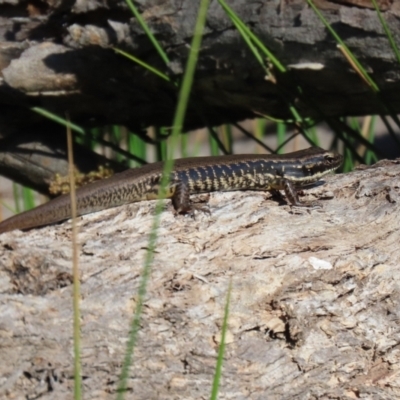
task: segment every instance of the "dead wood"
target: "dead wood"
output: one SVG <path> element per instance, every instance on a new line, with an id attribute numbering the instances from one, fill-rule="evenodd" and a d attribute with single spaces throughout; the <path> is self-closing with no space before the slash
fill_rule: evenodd
<path id="1" fill-rule="evenodd" d="M 129 379 L 130 397 L 137 399 L 196 399 L 209 397 L 215 366 L 227 289 L 231 279 L 233 288 L 220 398 L 242 399 L 355 398 L 393 399 L 400 397 L 399 353 L 400 208 L 399 185 L 400 165 L 398 161 L 387 161 L 343 175 L 327 178 L 327 184 L 305 191 L 305 200 L 319 199 L 323 208 L 310 210 L 296 209 L 277 203 L 264 193 L 252 192 L 215 193 L 210 196 L 211 216 L 200 215 L 195 219 L 175 217 L 167 209 L 162 215 L 158 243 L 145 302 L 138 342 Z M 1 398 L 72 398 L 72 370 L 71 228 L 67 223 L 23 233 L 18 231 L 0 235 L 0 330 L 1 334 L 0 391 Z M 81 288 L 83 385 L 86 399 L 114 398 L 131 319 L 137 300 L 137 291 L 154 210 L 154 202 L 142 202 L 79 218 Z"/>
<path id="2" fill-rule="evenodd" d="M 190 0 L 157 2 L 146 0 L 138 3 L 139 10 L 169 57 L 170 63 L 166 66 L 127 7 L 125 1 L 100 2 L 85 0 L 66 7 L 64 2 L 41 2 L 26 9 L 26 2 L 12 1 L 13 7 L 2 5 L 0 63 L 3 79 L 0 83 L 1 136 L 6 135 L 14 125 L 25 127 L 28 120 L 16 120 L 12 108 L 23 110 L 31 106 L 40 106 L 62 115 L 68 110 L 73 120 L 84 125 L 122 124 L 137 132 L 150 125 L 171 126 L 177 95 L 176 87 L 126 59 L 113 53 L 112 46 L 123 49 L 167 74 L 174 80 L 179 80 L 186 62 L 198 4 Z M 281 117 L 291 117 L 286 102 L 294 102 L 303 115 L 319 118 L 322 111 L 326 116 L 373 114 L 385 111 L 366 85 L 362 82 L 337 48 L 336 43 L 304 0 L 287 2 L 235 0 L 228 2 L 232 8 L 284 65 L 289 66 L 291 73 L 282 76 L 275 71 L 270 71 L 278 81 L 278 85 L 266 79 L 265 73 L 217 1 L 211 3 L 185 128 L 236 121 L 253 116 L 258 112 Z M 371 10 L 371 2 L 366 0 L 330 1 L 320 0 L 315 3 L 381 88 L 382 95 L 396 112 L 400 111 L 399 79 L 398 66 L 375 10 Z M 380 1 L 381 9 L 393 35 L 400 31 L 400 2 Z M 304 95 L 300 97 L 295 88 L 299 83 Z"/>
<path id="3" fill-rule="evenodd" d="M 170 62 L 165 65 L 123 0 L 105 1 L 84 0 L 71 3 L 49 1 L 31 2 L 17 0 L 0 3 L 0 128 L 0 174 L 44 192 L 48 186 L 49 173 L 57 172 L 63 174 L 64 163 L 62 153 L 51 151 L 51 155 L 62 160 L 47 171 L 48 157 L 41 158 L 41 153 L 32 148 L 38 167 L 32 168 L 30 162 L 20 162 L 17 155 L 10 152 L 6 139 L 16 142 L 16 146 L 31 150 L 30 143 L 37 141 L 40 148 L 54 148 L 41 134 L 48 131 L 60 143 L 65 143 L 65 128 L 30 111 L 32 106 L 40 107 L 64 117 L 67 111 L 73 121 L 84 128 L 120 124 L 147 140 L 145 128 L 151 126 L 171 127 L 178 93 L 174 82 L 179 82 L 186 63 L 198 4 L 192 0 L 155 2 L 151 0 L 136 2 L 140 12 L 168 55 Z M 259 64 L 217 1 L 211 2 L 204 36 L 184 129 L 230 123 L 265 114 L 281 118 L 291 118 L 288 104 L 295 105 L 303 117 L 319 119 L 348 115 L 384 114 L 388 111 L 354 71 L 337 48 L 336 43 L 304 0 L 289 1 L 263 1 L 233 0 L 228 4 L 290 71 L 285 75 L 272 69 L 268 72 L 276 81 L 266 78 L 267 72 Z M 400 112 L 399 72 L 397 63 L 376 13 L 369 0 L 330 1 L 318 0 L 316 4 L 380 87 L 380 95 L 395 114 Z M 400 30 L 400 2 L 383 0 L 378 2 L 394 38 Z M 168 75 L 172 82 L 167 82 L 127 59 L 114 53 L 113 47 L 118 47 Z M 97 169 L 98 165 L 85 157 L 88 168 L 80 171 Z M 296 89 L 302 86 L 302 95 Z"/>

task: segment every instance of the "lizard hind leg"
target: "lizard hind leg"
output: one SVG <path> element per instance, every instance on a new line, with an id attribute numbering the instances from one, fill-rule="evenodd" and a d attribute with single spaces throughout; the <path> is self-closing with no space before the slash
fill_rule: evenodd
<path id="1" fill-rule="evenodd" d="M 283 186 L 286 197 L 290 204 L 298 207 L 305 206 L 305 204 L 301 203 L 299 199 L 297 191 L 294 185 L 288 180 L 284 179 L 283 182 Z"/>
<path id="2" fill-rule="evenodd" d="M 193 218 L 195 210 L 200 211 L 207 213 L 210 213 L 209 209 L 206 207 L 192 203 L 190 197 L 190 190 L 188 185 L 181 181 L 180 181 L 175 184 L 175 189 L 174 193 L 171 198 L 173 206 L 177 214 L 190 214 Z"/>

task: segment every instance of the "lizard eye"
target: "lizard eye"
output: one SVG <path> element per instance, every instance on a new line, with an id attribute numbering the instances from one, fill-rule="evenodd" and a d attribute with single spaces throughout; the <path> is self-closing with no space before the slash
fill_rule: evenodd
<path id="1" fill-rule="evenodd" d="M 330 161 L 334 161 L 335 159 L 335 157 L 331 154 L 327 154 L 324 156 L 325 160 Z"/>

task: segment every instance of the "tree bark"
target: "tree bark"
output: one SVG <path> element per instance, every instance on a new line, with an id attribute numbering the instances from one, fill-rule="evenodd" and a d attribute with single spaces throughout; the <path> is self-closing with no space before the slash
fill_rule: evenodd
<path id="1" fill-rule="evenodd" d="M 171 126 L 177 96 L 176 87 L 112 51 L 112 46 L 123 49 L 172 77 L 172 81 L 179 81 L 185 66 L 197 11 L 198 3 L 191 0 L 158 2 L 149 0 L 136 3 L 140 12 L 168 55 L 170 62 L 167 68 L 124 1 L 98 2 L 88 0 L 76 2 L 71 8 L 62 2 L 28 6 L 28 16 L 25 1 L 12 2 L 16 7 L 3 6 L 3 23 L 0 29 L 0 37 L 4 42 L 0 49 L 1 68 L 4 79 L 0 84 L 1 108 L 39 106 L 62 115 L 68 110 L 73 120 L 86 125 L 122 124 L 137 132 L 148 126 Z M 228 2 L 239 16 L 290 71 L 287 75 L 271 70 L 279 84 L 266 79 L 266 72 L 260 66 L 240 35 L 217 1 L 211 2 L 185 129 L 236 121 L 262 113 L 279 117 L 292 117 L 286 103 L 295 103 L 304 117 L 320 118 L 322 113 L 327 116 L 373 114 L 384 112 L 380 103 L 337 48 L 335 41 L 304 0 L 286 2 L 237 0 Z M 327 19 L 379 85 L 382 96 L 396 112 L 400 112 L 400 99 L 398 66 L 375 10 L 370 10 L 371 2 L 364 0 L 342 2 L 320 0 L 315 2 Z M 380 1 L 381 10 L 396 40 L 400 30 L 400 2 Z M 299 84 L 305 94 L 300 98 L 294 87 Z"/>
<path id="2" fill-rule="evenodd" d="M 40 2 L 28 3 L 16 0 L 1 4 L 0 48 L 0 174 L 48 194 L 48 182 L 55 173 L 65 174 L 66 152 L 57 151 L 65 141 L 65 128 L 33 112 L 31 107 L 41 107 L 62 117 L 67 113 L 73 122 L 87 128 L 116 124 L 123 125 L 146 140 L 151 140 L 145 131 L 148 126 L 171 127 L 179 91 L 177 87 L 186 63 L 198 6 L 198 1 L 156 1 L 144 0 L 136 3 L 144 19 L 168 55 L 169 63 L 165 64 L 123 0 L 99 2 L 91 0 L 78 1 L 72 4 L 63 2 Z M 230 123 L 261 115 L 269 115 L 280 118 L 293 118 L 288 105 L 295 105 L 302 116 L 332 121 L 336 116 L 396 113 L 400 112 L 400 93 L 398 65 L 375 11 L 368 0 L 331 1 L 319 0 L 315 3 L 380 87 L 379 97 L 364 83 L 337 48 L 335 41 L 305 1 L 297 0 L 288 2 L 235 0 L 228 2 L 243 21 L 288 69 L 288 73 L 281 73 L 272 68 L 268 72 L 262 68 L 217 0 L 211 2 L 184 129 Z M 400 31 L 400 2 L 384 0 L 378 3 L 396 41 Z M 169 76 L 172 82 L 167 82 L 137 64 L 114 52 L 115 47 L 124 50 Z M 78 160 L 80 172 L 97 170 L 100 158 L 89 154 Z M 35 157 L 35 167 L 29 162 L 20 162 L 20 148 Z M 49 155 L 37 150 L 37 142 L 40 149 L 49 149 Z M 123 167 L 115 164 L 115 172 Z M 49 167 L 49 156 L 53 157 Z M 302 94 L 296 89 L 301 86 Z"/>
<path id="3" fill-rule="evenodd" d="M 262 192 L 215 193 L 210 195 L 211 216 L 201 214 L 195 219 L 174 216 L 169 210 L 163 212 L 136 346 L 128 382 L 129 395 L 137 399 L 196 399 L 209 397 L 214 372 L 228 287 L 232 281 L 232 294 L 220 397 L 236 399 L 353 398 L 393 399 L 400 397 L 399 356 L 400 240 L 400 203 L 399 188 L 400 160 L 379 162 L 375 166 L 328 178 L 325 185 L 305 191 L 305 201 L 319 200 L 323 208 L 299 209 L 276 203 Z M 71 398 L 73 385 L 72 370 L 71 231 L 70 222 L 27 232 L 11 232 L 0 236 L 0 323 L 1 327 L 0 394 L 5 398 Z M 142 202 L 82 217 L 78 220 L 80 249 L 82 360 L 85 398 L 115 398 L 131 320 L 137 301 L 137 293 L 154 212 L 154 202 Z"/>

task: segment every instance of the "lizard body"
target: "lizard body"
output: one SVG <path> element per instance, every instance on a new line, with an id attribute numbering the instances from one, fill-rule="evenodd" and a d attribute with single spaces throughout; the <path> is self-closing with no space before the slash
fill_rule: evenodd
<path id="1" fill-rule="evenodd" d="M 299 206 L 305 205 L 299 201 L 296 189 L 315 183 L 329 173 L 334 171 L 341 165 L 343 157 L 337 153 L 326 151 L 317 147 L 312 147 L 308 149 L 282 155 L 259 155 L 251 154 L 188 158 L 175 160 L 165 198 L 171 198 L 175 209 L 179 213 L 192 213 L 195 209 L 207 211 L 203 208 L 190 203 L 190 194 L 218 191 L 249 190 L 275 191 L 284 190 L 287 198 L 291 204 Z M 76 192 L 77 215 L 83 215 L 133 202 L 156 199 L 159 192 L 164 162 L 158 162 L 119 173 L 105 180 L 99 181 L 80 188 Z M 0 233 L 18 229 L 24 230 L 51 224 L 71 218 L 70 194 L 65 194 L 40 206 L 7 219 L 0 223 Z"/>

